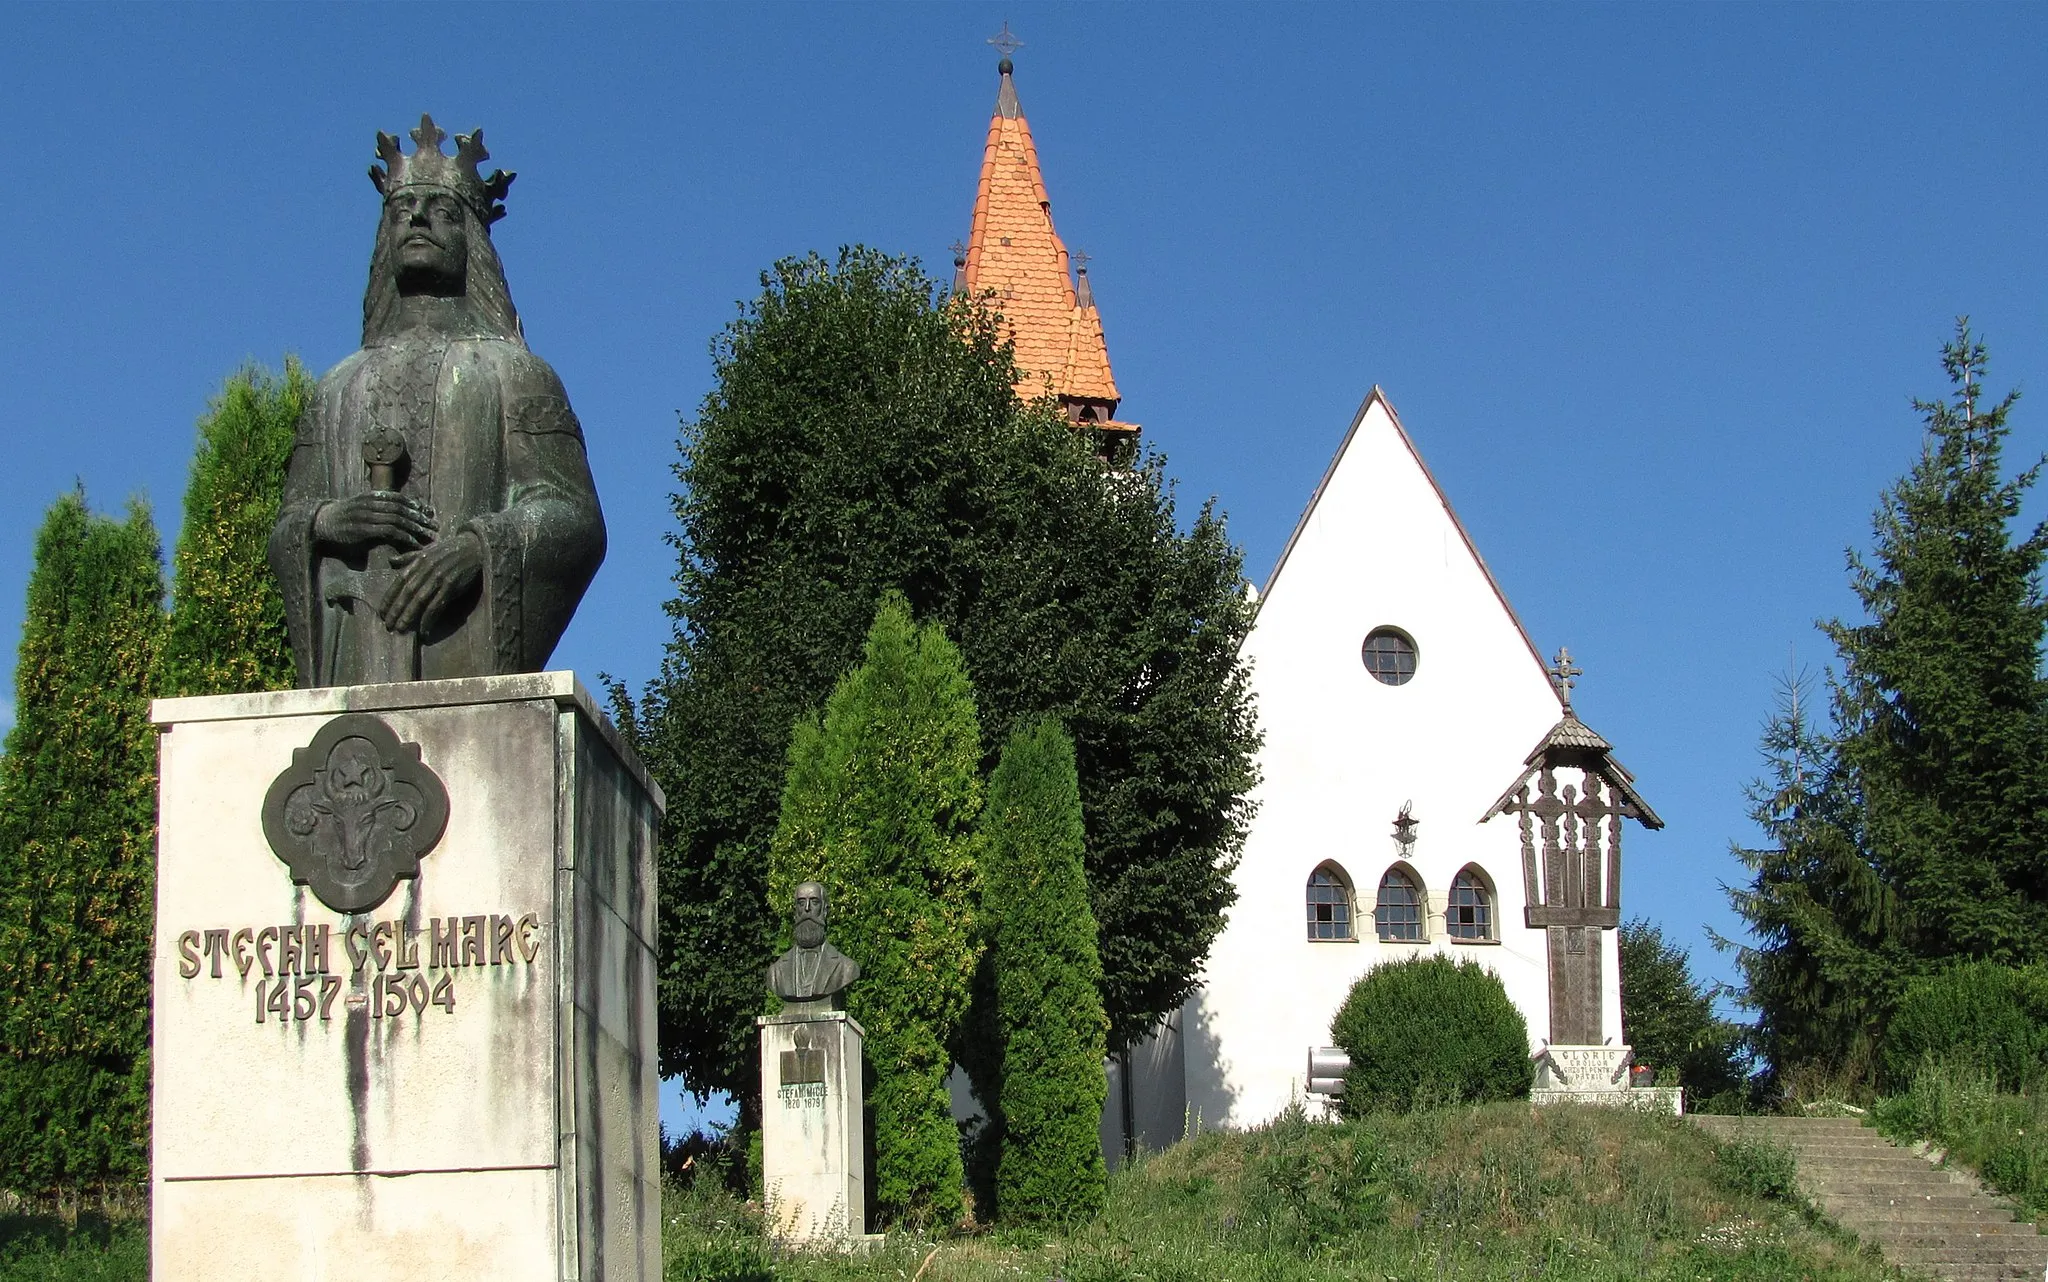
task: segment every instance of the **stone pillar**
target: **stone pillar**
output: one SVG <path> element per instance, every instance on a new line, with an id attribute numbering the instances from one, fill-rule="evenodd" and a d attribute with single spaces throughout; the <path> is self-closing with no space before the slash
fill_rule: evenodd
<path id="1" fill-rule="evenodd" d="M 759 1018 L 763 1106 L 763 1174 L 771 1234 L 789 1245 L 845 1245 L 864 1235 L 866 1214 L 864 1178 L 865 1132 L 862 1069 L 863 1029 L 846 1012 L 823 1010 L 821 1003 L 795 1003 L 783 1014 Z"/>
<path id="2" fill-rule="evenodd" d="M 572 674 L 560 672 L 158 701 L 160 788 L 153 1020 L 152 1276 L 159 1282 L 238 1277 L 547 1280 L 659 1282 L 658 1083 L 655 1064 L 654 851 L 662 794 Z"/>

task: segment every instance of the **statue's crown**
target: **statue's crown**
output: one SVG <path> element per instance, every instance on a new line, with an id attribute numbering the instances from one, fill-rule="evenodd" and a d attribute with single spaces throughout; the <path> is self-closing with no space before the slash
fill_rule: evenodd
<path id="1" fill-rule="evenodd" d="M 489 159 L 481 129 L 456 137 L 457 153 L 451 158 L 440 150 L 447 135 L 424 113 L 418 127 L 409 132 L 417 147 L 412 155 L 402 154 L 398 138 L 378 131 L 377 152 L 383 167 L 373 164 L 368 171 L 372 182 L 386 198 L 407 186 L 430 186 L 449 190 L 467 202 L 487 227 L 506 215 L 503 199 L 516 175 L 500 169 L 486 179 L 479 174 L 478 163 Z"/>

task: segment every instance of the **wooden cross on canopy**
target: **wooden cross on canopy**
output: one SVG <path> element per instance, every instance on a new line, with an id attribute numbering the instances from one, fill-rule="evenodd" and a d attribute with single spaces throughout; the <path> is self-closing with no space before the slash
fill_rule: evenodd
<path id="1" fill-rule="evenodd" d="M 1571 692 L 1575 685 L 1575 678 L 1584 674 L 1583 670 L 1574 664 L 1567 648 L 1561 646 L 1553 660 L 1548 672 L 1567 712 L 1571 709 Z"/>

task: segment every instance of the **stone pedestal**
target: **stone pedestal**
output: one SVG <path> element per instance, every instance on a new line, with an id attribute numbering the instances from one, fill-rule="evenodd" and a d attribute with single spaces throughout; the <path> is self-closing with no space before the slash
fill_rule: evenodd
<path id="1" fill-rule="evenodd" d="M 777 1240 L 789 1245 L 844 1246 L 865 1235 L 863 1041 L 862 1027 L 843 1011 L 795 1011 L 759 1019 L 763 1097 L 763 1173 L 770 1229 Z"/>
<path id="2" fill-rule="evenodd" d="M 1647 1108 L 1654 1111 L 1682 1114 L 1682 1091 L 1676 1087 L 1634 1087 L 1629 1084 L 1629 1070 L 1634 1058 L 1629 1046 L 1554 1045 L 1547 1045 L 1536 1056 L 1536 1081 L 1531 1093 L 1531 1104 L 1579 1103 Z"/>
<path id="3" fill-rule="evenodd" d="M 238 1277 L 547 1280 L 658 1282 L 660 1205 L 653 951 L 655 900 L 653 857 L 662 795 L 571 673 L 540 674 L 157 701 L 161 766 L 154 971 L 152 1276 L 159 1282 Z M 324 846 L 289 867 L 266 837 L 266 809 L 278 840 Z M 366 868 L 398 869 L 388 893 Z"/>

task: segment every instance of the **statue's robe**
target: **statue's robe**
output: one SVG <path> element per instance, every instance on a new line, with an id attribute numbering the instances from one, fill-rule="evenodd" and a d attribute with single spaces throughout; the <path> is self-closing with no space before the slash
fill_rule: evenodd
<path id="1" fill-rule="evenodd" d="M 546 663 L 604 555 L 606 534 L 578 423 L 555 371 L 516 342 L 411 329 L 354 353 L 323 377 L 299 425 L 269 555 L 281 588 L 301 688 L 537 671 Z M 410 463 L 400 468 L 398 489 L 434 510 L 440 541 L 472 530 L 482 542 L 484 567 L 480 583 L 446 607 L 415 636 L 387 630 L 374 609 L 390 588 L 389 548 L 341 556 L 316 545 L 313 519 L 325 502 L 370 491 L 363 441 L 379 425 L 397 431 L 405 440 Z"/>

